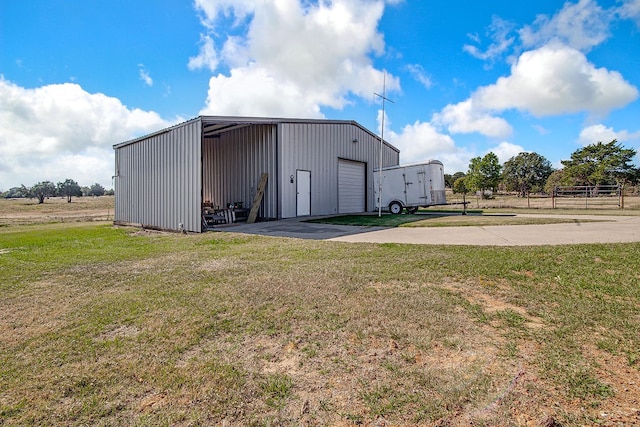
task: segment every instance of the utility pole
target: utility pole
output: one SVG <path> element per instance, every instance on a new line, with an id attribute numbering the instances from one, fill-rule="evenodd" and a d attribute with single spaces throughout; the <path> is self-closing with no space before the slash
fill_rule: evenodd
<path id="1" fill-rule="evenodd" d="M 375 93 L 373 94 L 383 99 L 382 100 L 382 109 L 381 132 L 380 142 L 379 159 L 379 174 L 378 203 L 379 207 L 378 212 L 379 217 L 381 217 L 382 199 L 382 175 L 383 159 L 382 161 L 383 153 L 384 127 L 385 119 L 385 101 L 394 102 L 386 97 L 386 70 L 383 76 L 383 93 L 382 95 Z"/>

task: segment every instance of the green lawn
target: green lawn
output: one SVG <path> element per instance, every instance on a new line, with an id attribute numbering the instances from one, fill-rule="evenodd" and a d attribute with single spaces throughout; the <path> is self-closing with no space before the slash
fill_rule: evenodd
<path id="1" fill-rule="evenodd" d="M 463 215 L 459 212 L 438 211 L 422 212 L 415 214 L 404 214 L 396 215 L 385 213 L 380 216 L 369 214 L 342 215 L 309 220 L 306 222 L 342 225 L 348 225 L 370 227 L 439 227 L 462 226 L 519 225 L 548 224 L 586 222 L 593 222 L 593 219 L 555 218 L 542 216 L 538 217 L 519 217 L 512 213 L 495 213 L 485 214 L 481 211 L 470 211 L 467 215 Z"/>
<path id="2" fill-rule="evenodd" d="M 97 222 L 0 227 L 0 425 L 218 425 L 372 425 L 383 420 L 390 425 L 520 425 L 555 421 L 564 426 L 592 425 L 608 415 L 628 418 L 640 383 L 640 294 L 638 266 L 640 244 L 622 244 L 519 248 L 357 244 L 251 236 L 224 232 L 190 235 L 144 232 Z"/>

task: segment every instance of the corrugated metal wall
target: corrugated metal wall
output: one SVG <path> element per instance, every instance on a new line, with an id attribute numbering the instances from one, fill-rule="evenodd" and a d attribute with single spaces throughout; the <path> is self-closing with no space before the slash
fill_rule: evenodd
<path id="1" fill-rule="evenodd" d="M 201 232 L 201 120 L 196 119 L 154 135 L 128 143 L 121 144 L 115 147 L 115 222 L 140 224 L 150 227 L 177 230 L 181 222 L 186 231 Z"/>
<path id="2" fill-rule="evenodd" d="M 379 166 L 380 139 L 352 123 L 283 123 L 279 125 L 281 142 L 280 149 L 281 167 L 280 171 L 281 193 L 281 218 L 296 217 L 296 199 L 295 182 L 291 184 L 291 176 L 295 177 L 297 170 L 311 170 L 312 195 L 311 215 L 338 214 L 338 158 L 366 163 L 366 205 L 368 212 L 375 209 L 372 171 Z M 383 166 L 397 165 L 399 161 L 399 152 L 385 144 L 383 148 Z"/>
<path id="3" fill-rule="evenodd" d="M 218 137 L 204 139 L 203 150 L 203 201 L 209 201 L 215 206 L 225 207 L 228 203 L 242 202 L 244 207 L 250 209 L 262 172 L 270 174 L 259 214 L 260 218 L 278 218 L 277 200 L 278 192 L 277 179 L 277 130 L 276 125 L 268 125 L 251 125 L 243 128 L 221 133 Z"/>

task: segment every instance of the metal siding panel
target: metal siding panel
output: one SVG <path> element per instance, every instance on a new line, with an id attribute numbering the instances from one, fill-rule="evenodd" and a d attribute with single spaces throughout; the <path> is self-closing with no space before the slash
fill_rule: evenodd
<path id="1" fill-rule="evenodd" d="M 366 210 L 374 210 L 373 181 L 372 171 L 379 163 L 380 139 L 360 127 L 350 123 L 282 123 L 280 158 L 282 162 L 280 178 L 282 185 L 281 202 L 282 200 L 282 218 L 292 217 L 296 216 L 295 199 L 295 185 L 290 184 L 289 178 L 296 175 L 296 170 L 311 170 L 312 192 L 312 215 L 334 214 L 338 212 L 338 158 L 365 163 L 366 177 Z M 398 165 L 399 153 L 387 144 L 383 144 L 383 166 Z M 358 142 L 354 143 L 355 138 Z"/>
<path id="2" fill-rule="evenodd" d="M 160 133 L 124 146 L 116 148 L 117 158 L 121 159 L 118 166 L 117 205 L 115 217 L 117 221 L 142 224 L 151 227 L 176 230 L 181 221 L 186 231 L 199 231 L 200 217 L 198 198 L 200 177 L 199 170 L 201 121 L 191 121 L 168 132 Z"/>

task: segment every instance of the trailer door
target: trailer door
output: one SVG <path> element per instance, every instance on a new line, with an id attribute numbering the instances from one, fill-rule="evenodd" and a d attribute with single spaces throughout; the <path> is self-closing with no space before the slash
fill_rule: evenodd
<path id="1" fill-rule="evenodd" d="M 428 204 L 427 189 L 428 184 L 424 181 L 428 179 L 425 175 L 424 167 L 416 166 L 409 166 L 403 169 L 405 170 L 403 174 L 405 187 L 404 191 L 405 195 L 405 204 L 411 206 L 423 206 Z"/>
<path id="2" fill-rule="evenodd" d="M 418 183 L 420 193 L 419 196 L 420 201 L 420 205 L 425 206 L 431 205 L 431 192 L 430 177 L 426 172 L 425 168 L 421 168 L 418 172 Z"/>

